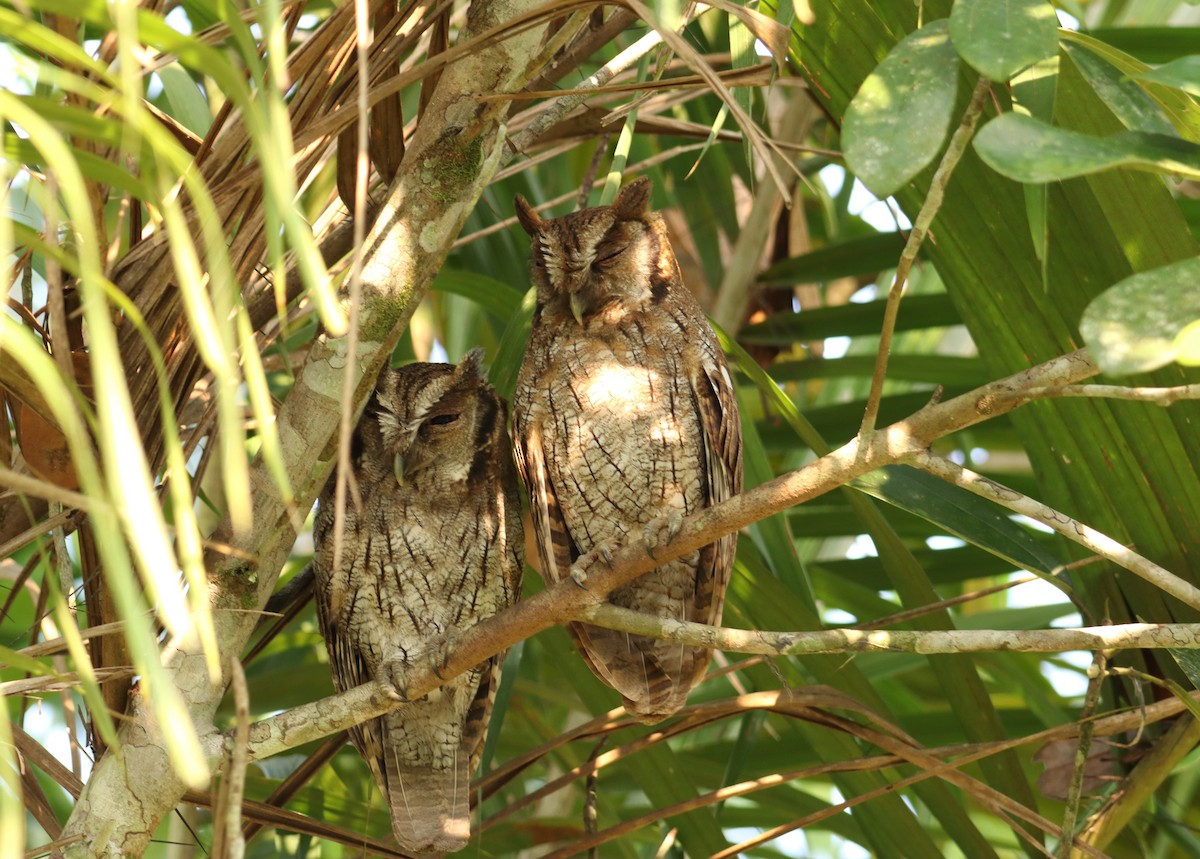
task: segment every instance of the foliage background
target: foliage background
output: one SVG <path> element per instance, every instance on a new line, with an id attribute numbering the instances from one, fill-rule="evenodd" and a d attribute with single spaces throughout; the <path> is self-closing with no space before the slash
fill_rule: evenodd
<path id="1" fill-rule="evenodd" d="M 865 218 L 840 132 L 851 96 L 888 52 L 920 23 L 948 16 L 951 4 L 833 0 L 755 7 L 766 23 L 725 2 L 711 8 L 546 6 L 539 15 L 563 41 L 531 58 L 505 128 L 513 149 L 493 176 L 436 84 L 480 57 L 449 48 L 513 10 L 498 4 L 371 4 L 372 52 L 356 56 L 353 4 L 77 3 L 0 4 L 6 203 L 0 234 L 10 268 L 10 311 L 0 330 L 0 390 L 7 422 L 0 475 L 0 635 L 5 721 L 0 856 L 99 831 L 78 795 L 99 756 L 153 713 L 187 799 L 155 826 L 149 855 L 226 854 L 237 826 L 207 810 L 229 787 L 207 781 L 194 702 L 172 659 L 188 647 L 229 680 L 226 615 L 239 609 L 253 620 L 279 572 L 247 535 L 270 531 L 285 550 L 337 455 L 332 433 L 295 438 L 273 416 L 293 398 L 297 370 L 338 347 L 357 296 L 360 336 L 399 363 L 486 348 L 493 384 L 510 396 L 530 320 L 526 242 L 510 215 L 514 193 L 567 212 L 583 183 L 597 180 L 589 202 L 610 198 L 620 175 L 651 175 L 688 283 L 737 346 L 749 489 L 856 435 L 867 400 L 886 294 L 909 225 L 926 200 L 935 163 L 897 185 L 889 219 Z M 650 730 L 610 712 L 618 698 L 587 673 L 560 627 L 511 648 L 482 769 L 478 855 L 572 855 L 598 829 L 604 856 L 716 856 L 756 833 L 797 826 L 745 855 L 1011 856 L 1059 850 L 1059 839 L 997 803 L 998 794 L 1078 831 L 1109 856 L 1198 856 L 1194 717 L 1139 726 L 1137 716 L 1087 758 L 1082 800 L 1067 801 L 1081 711 L 1128 712 L 1194 685 L 1167 652 L 1114 653 L 1085 703 L 1090 658 L 1027 654 L 864 654 L 772 659 L 721 654 L 685 716 Z M 742 530 L 725 626 L 789 631 L 832 627 L 1036 630 L 1056 625 L 1196 621 L 1196 612 L 1108 562 L 949 486 L 896 466 Z M 1196 173 L 1169 164 L 1022 186 L 968 151 L 954 172 L 903 301 L 880 411 L 880 425 L 1080 346 L 1079 320 L 1090 300 L 1128 275 L 1197 256 Z M 1196 408 L 1080 399 L 1034 404 L 939 441 L 936 451 L 1081 520 L 1195 584 L 1200 515 Z M 1103 136 L 1123 129 L 1167 135 L 1194 172 L 1200 117 L 1187 85 L 1135 83 L 1128 74 L 1196 52 L 1199 15 L 1185 3 L 1057 3 L 1087 34 L 1061 37 L 1041 93 L 994 83 L 984 117 L 1012 110 L 1014 97 L 1057 127 Z M 249 856 L 386 854 L 387 812 L 361 760 L 335 736 L 249 765 L 241 808 Z M 253 720 L 332 694 L 311 606 L 298 601 L 239 646 Z M 568 115 L 552 114 L 554 101 L 645 35 L 665 30 L 693 15 L 673 53 L 653 48 Z M 406 227 L 425 211 L 466 218 L 461 230 L 434 231 L 426 270 L 381 261 L 379 222 Z M 944 758 L 988 750 L 955 781 L 943 773 L 891 788 L 933 766 L 887 756 L 889 730 Z M 359 117 L 369 117 L 370 200 L 354 189 Z M 946 113 L 958 124 L 978 75 L 959 63 Z M 890 132 L 899 151 L 926 120 L 900 116 Z M 296 574 L 309 550 L 304 526 L 279 581 Z M 218 729 L 237 722 L 233 695 L 212 704 Z M 258 506 L 269 496 L 291 503 L 277 528 Z M 1065 726 L 1069 731 L 1000 749 L 986 745 Z M 354 292 L 355 245 L 366 254 L 365 292 Z M 1071 593 L 1029 583 L 1023 570 L 1067 582 Z M 350 415 L 366 396 L 362 384 L 334 404 Z M 706 70 L 743 84 L 722 100 Z M 1188 377 L 1172 363 L 1152 383 L 1176 386 Z M 424 174 L 434 193 L 421 199 L 405 177 Z M 142 709 L 123 719 L 136 672 Z"/>

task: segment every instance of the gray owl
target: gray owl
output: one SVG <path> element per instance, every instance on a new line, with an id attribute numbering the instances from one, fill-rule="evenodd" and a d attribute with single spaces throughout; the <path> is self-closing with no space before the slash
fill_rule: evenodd
<path id="1" fill-rule="evenodd" d="M 621 189 L 612 205 L 590 208 L 553 220 L 542 219 L 521 196 L 516 199 L 517 218 L 531 237 L 532 277 L 538 294 L 533 327 L 513 398 L 516 463 L 528 487 L 542 573 L 550 581 L 562 580 L 582 553 L 648 539 L 660 522 L 676 528 L 682 517 L 733 496 L 742 488 L 741 428 L 735 395 L 723 352 L 699 305 L 684 285 L 661 216 L 649 210 L 650 181 L 640 178 Z M 656 722 L 680 709 L 707 666 L 710 651 L 574 623 L 569 630 L 593 673 L 622 694 L 627 710 L 646 723 Z M 735 535 L 730 535 L 694 553 L 661 566 L 609 595 L 612 603 L 663 617 L 718 625 L 735 549 Z"/>
<path id="2" fill-rule="evenodd" d="M 314 526 L 316 601 L 335 686 L 341 691 L 375 679 L 390 685 L 404 698 L 403 679 L 409 667 L 427 668 L 446 654 L 429 651 L 431 641 L 469 626 L 509 606 L 519 595 L 523 561 L 522 528 L 503 402 L 485 380 L 480 366 L 481 350 L 474 350 L 459 364 L 415 364 L 383 372 L 352 440 L 353 480 L 345 510 L 340 562 L 334 567 L 335 485 L 332 477 L 320 498 Z M 469 780 L 480 758 L 503 657 L 502 653 L 415 702 L 351 729 L 350 734 L 389 803 L 394 835 L 405 850 L 447 852 L 461 849 L 470 839 Z"/>

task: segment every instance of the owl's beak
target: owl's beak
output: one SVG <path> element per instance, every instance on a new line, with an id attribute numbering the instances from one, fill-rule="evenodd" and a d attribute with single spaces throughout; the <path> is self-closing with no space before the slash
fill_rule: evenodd
<path id="1" fill-rule="evenodd" d="M 569 301 L 569 305 L 573 316 L 580 326 L 584 325 L 583 317 L 584 303 L 583 298 L 577 293 L 570 295 Z"/>
<path id="2" fill-rule="evenodd" d="M 394 458 L 393 464 L 394 474 L 398 484 L 404 486 L 405 464 L 403 454 L 397 453 Z"/>

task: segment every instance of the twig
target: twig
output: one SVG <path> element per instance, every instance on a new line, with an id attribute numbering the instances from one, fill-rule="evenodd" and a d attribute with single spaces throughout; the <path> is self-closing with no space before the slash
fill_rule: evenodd
<path id="1" fill-rule="evenodd" d="M 524 130 L 510 138 L 501 157 L 501 164 L 506 163 L 528 147 L 550 128 L 591 95 L 586 92 L 603 86 L 619 73 L 629 68 L 659 44 L 663 38 L 659 32 L 653 29 L 632 45 L 624 50 L 581 83 L 576 86 L 572 94 L 561 96 L 547 106 Z"/>
<path id="2" fill-rule="evenodd" d="M 1117 399 L 1143 402 L 1166 407 L 1182 400 L 1191 400 L 1200 399 L 1200 384 L 1185 385 L 1170 387 L 1132 387 L 1095 384 L 1091 385 L 1071 385 L 1056 387 L 1034 388 L 1021 393 L 1020 398 L 1024 401 L 1046 398 L 1073 397 L 1087 397 Z"/>
<path id="3" fill-rule="evenodd" d="M 1095 724 L 1092 718 L 1098 705 L 1100 692 L 1105 676 L 1105 656 L 1103 651 L 1096 651 L 1088 673 L 1089 683 L 1083 706 L 1080 712 L 1080 727 L 1071 782 L 1069 786 L 1062 826 L 1063 836 L 1058 849 L 1058 859 L 1070 859 L 1086 769 L 1094 732 Z"/>
<path id="4" fill-rule="evenodd" d="M 927 451 L 922 451 L 909 457 L 909 462 L 920 469 L 995 502 L 1013 511 L 1030 517 L 1048 526 L 1058 533 L 1125 568 L 1191 607 L 1200 609 L 1200 589 L 1133 551 L 1104 534 L 1044 504 L 983 476 Z"/>
<path id="5" fill-rule="evenodd" d="M 736 629 L 675 620 L 603 603 L 584 610 L 581 619 L 594 626 L 701 647 L 773 656 L 855 653 L 859 652 L 898 653 L 1032 652 L 1040 653 L 1106 649 L 1119 650 L 1146 648 L 1200 649 L 1200 623 L 1162 624 L 1137 623 L 1066 629 L 1022 630 L 880 630 L 839 629 L 810 631 L 769 631 Z"/>
<path id="6" fill-rule="evenodd" d="M 915 220 L 897 266 L 894 279 L 888 295 L 872 383 L 859 435 L 860 440 L 874 432 L 900 301 L 912 266 L 933 220 L 940 208 L 950 176 L 965 151 L 983 110 L 985 98 L 990 89 L 990 81 L 981 75 L 959 127 L 953 135 L 934 175 L 924 202 Z"/>
<path id="7" fill-rule="evenodd" d="M 249 696 L 244 672 L 240 660 L 233 657 L 230 667 L 231 687 L 235 705 L 236 721 L 233 738 L 228 744 L 228 760 L 214 811 L 214 837 L 212 851 L 213 859 L 242 859 L 245 851 L 245 840 L 242 828 L 242 812 L 246 771 L 248 763 L 247 740 L 249 729 Z"/>

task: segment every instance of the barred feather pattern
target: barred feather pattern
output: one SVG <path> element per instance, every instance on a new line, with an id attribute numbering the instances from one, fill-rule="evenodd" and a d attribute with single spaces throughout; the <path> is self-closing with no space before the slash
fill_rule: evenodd
<path id="1" fill-rule="evenodd" d="M 389 684 L 401 698 L 407 670 L 435 665 L 447 654 L 430 646 L 511 605 L 520 593 L 523 538 L 503 402 L 483 378 L 478 350 L 458 364 L 416 364 L 384 372 L 355 433 L 350 501 L 345 505 L 340 553 L 335 547 L 335 485 L 333 477 L 321 496 L 314 526 L 314 562 L 318 616 L 336 689 L 345 690 L 373 679 Z M 470 778 L 480 758 L 504 654 L 499 654 L 426 696 L 350 730 L 351 738 L 388 800 L 394 833 L 402 848 L 415 852 L 447 853 L 463 848 L 470 839 Z"/>
<path id="2" fill-rule="evenodd" d="M 724 355 L 699 305 L 683 283 L 661 217 L 649 210 L 649 180 L 638 180 L 623 188 L 612 206 L 591 208 L 554 220 L 543 219 L 518 197 L 518 218 L 531 237 L 533 278 L 538 295 L 533 327 L 514 396 L 514 431 L 517 466 L 527 486 L 542 573 L 550 581 L 562 580 L 578 557 L 601 545 L 616 546 L 644 540 L 646 525 L 664 517 L 676 520 L 732 496 L 742 488 L 741 429 L 734 390 Z M 629 713 L 653 723 L 677 711 L 704 674 L 710 651 L 574 623 L 569 629 L 590 670 L 621 694 Z M 667 563 L 610 594 L 612 603 L 663 617 L 719 624 L 737 539 L 732 534 L 685 557 Z"/>

